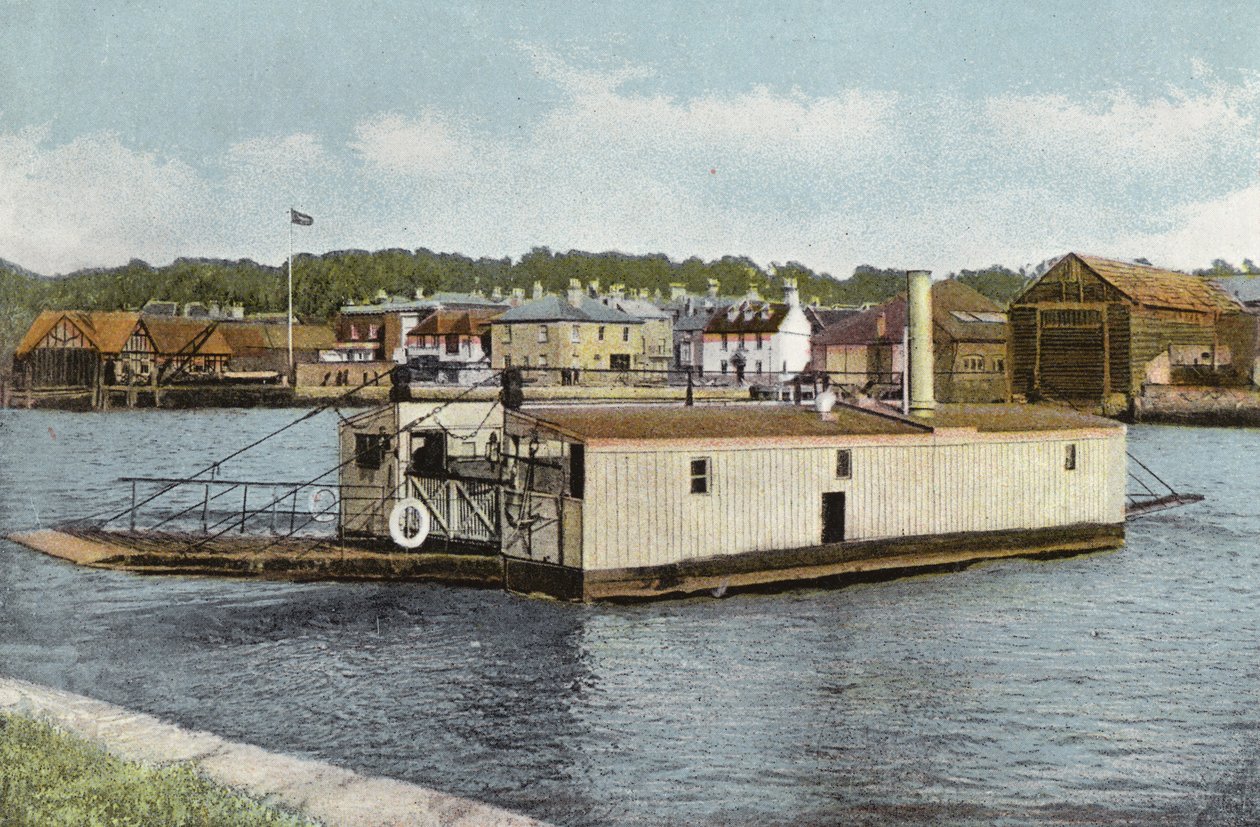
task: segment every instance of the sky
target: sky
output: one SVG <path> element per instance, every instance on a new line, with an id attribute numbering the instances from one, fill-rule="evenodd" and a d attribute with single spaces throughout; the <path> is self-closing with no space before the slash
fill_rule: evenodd
<path id="1" fill-rule="evenodd" d="M 178 2 L 0 0 L 0 258 L 44 274 L 201 255 L 279 264 L 288 255 L 290 229 L 298 251 L 403 247 L 513 259 L 535 247 L 694 256 L 747 255 L 762 266 L 792 261 L 844 278 L 859 264 L 949 271 L 998 263 L 1018 268 L 1071 250 L 1189 269 L 1260 254 L 1260 3 L 1091 0 L 1087 2 L 549 2 L 379 2 L 188 0 Z M 290 227 L 290 205 L 315 217 L 312 227 Z"/>

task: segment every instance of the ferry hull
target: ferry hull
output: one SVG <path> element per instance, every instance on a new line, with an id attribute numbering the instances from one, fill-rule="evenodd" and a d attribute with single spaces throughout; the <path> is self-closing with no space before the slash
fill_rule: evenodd
<path id="1" fill-rule="evenodd" d="M 587 571 L 519 558 L 504 557 L 504 584 L 508 591 L 577 602 L 617 599 L 640 599 L 707 592 L 721 594 L 730 589 L 788 585 L 828 579 L 859 579 L 874 572 L 890 576 L 964 566 L 985 560 L 1012 557 L 1062 556 L 1119 548 L 1124 544 L 1124 524 L 1096 524 L 1092 523 L 1037 529 L 937 535 L 827 544 L 784 550 L 758 551 L 686 561 L 658 566 Z"/>

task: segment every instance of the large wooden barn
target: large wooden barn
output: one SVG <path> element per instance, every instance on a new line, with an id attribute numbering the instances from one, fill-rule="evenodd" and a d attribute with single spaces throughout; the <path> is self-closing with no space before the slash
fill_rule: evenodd
<path id="1" fill-rule="evenodd" d="M 1144 384 L 1245 384 L 1249 379 L 1249 366 L 1235 365 L 1235 356 L 1252 352 L 1255 325 L 1246 325 L 1241 304 L 1212 282 L 1193 275 L 1071 252 L 1013 300 L 1009 308 L 1011 331 L 1010 362 L 1013 394 L 1030 399 L 1044 398 L 1086 401 L 1116 410 L 1140 395 Z"/>

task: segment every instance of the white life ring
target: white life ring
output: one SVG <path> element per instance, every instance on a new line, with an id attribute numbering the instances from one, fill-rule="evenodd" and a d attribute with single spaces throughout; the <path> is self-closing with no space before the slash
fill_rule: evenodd
<path id="1" fill-rule="evenodd" d="M 398 501 L 391 510 L 389 517 L 389 534 L 396 544 L 405 549 L 413 549 L 419 547 L 426 539 L 431 527 L 431 519 L 427 507 L 417 498 L 405 498 Z"/>
<path id="2" fill-rule="evenodd" d="M 323 523 L 334 521 L 337 517 L 337 494 L 331 487 L 320 487 L 311 492 L 308 501 L 308 512 L 313 520 Z"/>

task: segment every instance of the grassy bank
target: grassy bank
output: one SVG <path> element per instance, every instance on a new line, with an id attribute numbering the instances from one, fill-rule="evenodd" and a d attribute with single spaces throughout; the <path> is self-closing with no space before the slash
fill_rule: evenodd
<path id="1" fill-rule="evenodd" d="M 266 806 L 204 780 L 186 766 L 155 768 L 115 758 L 96 745 L 63 733 L 51 725 L 0 712 L 0 827 L 67 827 L 175 825 L 296 827 L 316 823 Z"/>

